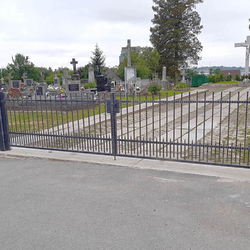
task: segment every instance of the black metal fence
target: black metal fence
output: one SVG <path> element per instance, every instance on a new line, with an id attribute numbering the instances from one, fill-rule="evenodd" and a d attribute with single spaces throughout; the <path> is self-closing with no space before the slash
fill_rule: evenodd
<path id="1" fill-rule="evenodd" d="M 120 94 L 113 94 L 109 97 L 90 94 L 78 96 L 72 96 L 62 99 L 55 97 L 34 97 L 30 99 L 6 99 L 6 105 L 9 123 L 10 146 L 72 151 L 119 156 L 131 156 L 147 158 L 170 159 L 174 160 L 249 167 L 249 161 L 250 129 L 248 129 L 249 119 L 248 113 L 249 109 L 249 96 L 248 89 L 238 92 L 239 88 L 235 87 L 229 90 L 231 91 L 210 93 L 202 90 L 170 96 L 133 95 L 126 99 Z"/>

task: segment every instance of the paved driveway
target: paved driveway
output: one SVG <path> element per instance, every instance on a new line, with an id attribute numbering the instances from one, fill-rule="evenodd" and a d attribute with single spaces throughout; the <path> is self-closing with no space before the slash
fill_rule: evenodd
<path id="1" fill-rule="evenodd" d="M 228 249 L 249 249 L 250 243 L 250 183 L 230 179 L 164 171 L 113 166 L 37 159 L 8 158 L 2 157 L 0 161 L 0 250 L 31 250 L 40 249 L 44 250 L 81 249 L 143 250 L 168 249 Z"/>

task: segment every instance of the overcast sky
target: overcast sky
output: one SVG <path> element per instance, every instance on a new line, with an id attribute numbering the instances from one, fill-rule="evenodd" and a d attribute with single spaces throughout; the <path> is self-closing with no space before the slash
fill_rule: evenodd
<path id="1" fill-rule="evenodd" d="M 51 67 L 54 69 L 58 67 L 71 67 L 70 62 L 73 57 L 80 63 L 76 66 L 83 66 L 88 63 L 97 43 L 106 57 L 106 66 L 118 66 L 121 47 L 127 45 L 127 39 L 131 39 L 132 46 L 152 46 L 149 40 L 151 21 L 153 17 L 152 0 L 94 0 L 90 1 L 78 0 L 1 0 L 0 7 L 0 67 L 6 67 L 11 61 L 11 57 L 18 53 L 28 56 L 35 66 Z M 248 28 L 250 15 L 250 0 L 206 0 L 201 4 L 197 5 L 197 10 L 201 16 L 203 28 L 199 38 L 203 46 L 202 59 L 198 66 L 244 66 L 245 60 L 245 48 L 234 48 L 234 42 L 243 42 L 250 33 Z"/>

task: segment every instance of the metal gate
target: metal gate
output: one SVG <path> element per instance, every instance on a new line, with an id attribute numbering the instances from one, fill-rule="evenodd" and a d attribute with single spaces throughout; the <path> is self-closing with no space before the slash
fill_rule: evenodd
<path id="1" fill-rule="evenodd" d="M 6 106 L 8 115 L 10 142 L 11 146 L 71 151 L 87 153 L 148 158 L 164 159 L 225 165 L 249 167 L 249 149 L 250 141 L 248 125 L 250 121 L 248 116 L 249 106 L 249 88 L 232 87 L 227 91 L 210 93 L 203 89 L 171 96 L 153 95 L 131 95 L 126 99 L 121 93 L 101 96 L 92 94 L 70 96 L 65 98 L 35 96 L 30 99 L 21 98 L 17 99 L 6 99 Z"/>

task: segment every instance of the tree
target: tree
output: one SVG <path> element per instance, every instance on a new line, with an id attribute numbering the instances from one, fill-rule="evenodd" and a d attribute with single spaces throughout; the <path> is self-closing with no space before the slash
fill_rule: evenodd
<path id="1" fill-rule="evenodd" d="M 142 78 L 143 79 L 149 78 L 152 76 L 152 72 L 149 67 L 146 60 L 143 59 L 142 54 L 135 51 L 131 51 L 131 63 L 133 66 L 137 66 L 137 76 Z M 120 78 L 124 80 L 124 70 L 127 65 L 127 58 L 125 58 L 123 62 L 119 65 L 119 69 L 117 70 L 117 74 Z"/>
<path id="2" fill-rule="evenodd" d="M 220 74 L 220 70 L 221 72 L 220 68 L 217 67 L 213 72 L 215 74 Z"/>
<path id="3" fill-rule="evenodd" d="M 13 79 L 16 80 L 21 80 L 24 73 L 26 73 L 28 78 L 31 78 L 36 81 L 39 81 L 40 77 L 40 76 L 38 68 L 35 67 L 33 63 L 29 61 L 29 57 L 23 55 L 19 53 L 14 56 L 16 57 L 12 57 L 12 63 L 8 64 L 7 67 L 7 71 L 12 74 Z"/>
<path id="4" fill-rule="evenodd" d="M 91 57 L 91 62 L 90 62 L 91 64 L 94 68 L 94 72 L 96 77 L 99 71 L 96 65 L 97 61 L 100 65 L 101 73 L 104 69 L 105 65 L 105 61 L 106 57 L 103 54 L 103 50 L 102 52 L 98 45 L 98 44 L 95 45 L 95 49 L 96 50 L 92 51 L 93 57 Z"/>
<path id="5" fill-rule="evenodd" d="M 152 8 L 155 13 L 152 21 L 153 25 L 150 29 L 151 34 L 150 36 L 150 40 L 160 55 L 160 62 L 161 66 L 166 66 L 168 73 L 168 75 L 174 77 L 174 81 L 176 85 L 180 67 L 181 68 L 187 68 L 189 64 L 197 64 L 200 59 L 199 53 L 201 52 L 202 46 L 197 37 L 203 27 L 200 23 L 201 19 L 198 13 L 194 11 L 196 4 L 204 2 L 201 0 L 152 0 L 155 4 Z"/>

